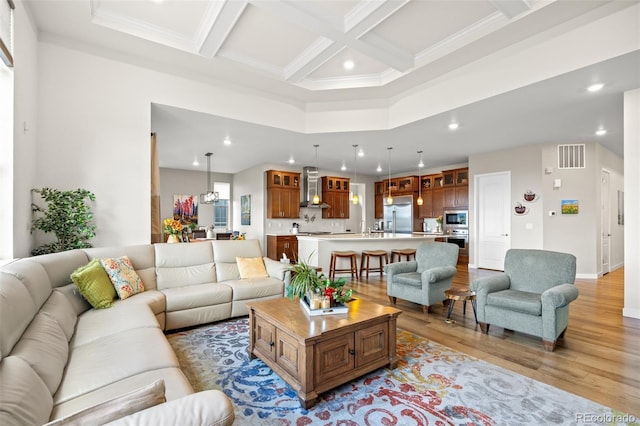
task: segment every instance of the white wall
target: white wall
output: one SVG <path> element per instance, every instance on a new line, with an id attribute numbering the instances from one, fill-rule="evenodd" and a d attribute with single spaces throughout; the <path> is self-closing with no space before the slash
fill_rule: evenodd
<path id="1" fill-rule="evenodd" d="M 624 298 L 623 315 L 640 319 L 640 223 L 637 219 L 640 208 L 640 160 L 640 88 L 624 94 L 624 156 L 625 179 L 624 185 L 625 237 L 624 249 L 625 267 Z"/>
<path id="2" fill-rule="evenodd" d="M 587 167 L 583 169 L 572 169 L 558 170 L 556 156 L 557 144 L 553 143 L 511 149 L 485 154 L 471 156 L 469 160 L 470 175 L 506 171 L 511 171 L 511 195 L 512 207 L 519 201 L 529 209 L 526 215 L 511 217 L 511 247 L 542 249 L 572 253 L 577 257 L 577 275 L 583 278 L 596 278 L 601 271 L 600 245 L 601 241 L 600 208 L 600 169 L 605 166 L 612 171 L 612 191 L 616 191 L 622 181 L 621 164 L 622 160 L 604 148 L 593 143 L 586 144 Z M 561 215 L 561 201 L 565 199 L 578 199 L 580 204 L 579 215 Z M 612 257 L 619 259 L 622 253 L 621 246 L 623 239 L 621 235 L 617 234 L 612 237 Z M 540 195 L 539 199 L 531 203 L 523 202 L 523 193 L 529 189 Z M 470 250 L 470 264 L 476 264 L 476 254 L 472 244 Z M 553 179 L 561 179 L 563 185 L 558 189 L 553 188 Z M 475 217 L 470 216 L 470 234 L 473 235 L 473 226 Z M 472 215 L 474 200 L 470 198 L 470 215 Z M 473 179 L 469 179 L 471 183 L 470 193 L 474 193 Z M 549 174 L 544 173 L 548 166 L 554 170 Z M 549 210 L 556 211 L 556 216 L 549 216 Z M 531 229 L 527 229 L 527 225 L 531 225 Z"/>
<path id="3" fill-rule="evenodd" d="M 34 164 L 37 170 L 35 181 L 20 188 L 21 193 L 33 187 L 47 186 L 63 189 L 84 188 L 96 193 L 95 214 L 98 235 L 91 242 L 96 246 L 123 245 L 149 242 L 150 212 L 150 163 L 149 144 L 151 103 L 156 102 L 188 109 L 301 131 L 304 126 L 303 113 L 289 105 L 261 98 L 235 93 L 227 89 L 199 83 L 100 57 L 46 42 L 40 42 L 39 69 L 47 71 L 39 74 L 39 103 L 38 152 L 28 160 L 16 161 L 17 164 Z M 16 239 L 28 240 L 29 232 L 16 226 Z M 29 251 L 22 251 L 15 256 L 26 256 Z"/>

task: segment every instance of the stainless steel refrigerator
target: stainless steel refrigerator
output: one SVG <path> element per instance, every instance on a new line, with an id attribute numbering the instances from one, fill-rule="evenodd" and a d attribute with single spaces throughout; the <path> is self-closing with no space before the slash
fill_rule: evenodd
<path id="1" fill-rule="evenodd" d="M 383 207 L 384 229 L 384 233 L 406 233 L 411 234 L 413 230 L 413 200 L 412 196 L 397 196 L 393 198 L 393 203 L 390 205 L 386 204 L 386 199 Z"/>

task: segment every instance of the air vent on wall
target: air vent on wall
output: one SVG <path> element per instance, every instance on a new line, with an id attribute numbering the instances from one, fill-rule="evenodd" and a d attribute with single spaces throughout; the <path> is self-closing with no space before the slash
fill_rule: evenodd
<path id="1" fill-rule="evenodd" d="M 585 144 L 563 144 L 557 146 L 558 152 L 558 169 L 566 169 L 585 168 Z"/>

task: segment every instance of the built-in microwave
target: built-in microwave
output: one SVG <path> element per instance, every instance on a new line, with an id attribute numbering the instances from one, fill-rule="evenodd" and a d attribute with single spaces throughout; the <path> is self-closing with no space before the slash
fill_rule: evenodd
<path id="1" fill-rule="evenodd" d="M 443 217 L 443 226 L 446 228 L 468 228 L 468 210 L 445 210 Z"/>

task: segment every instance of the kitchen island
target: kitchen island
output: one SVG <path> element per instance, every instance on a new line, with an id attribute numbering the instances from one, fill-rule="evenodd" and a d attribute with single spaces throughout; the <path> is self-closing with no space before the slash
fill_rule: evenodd
<path id="1" fill-rule="evenodd" d="M 380 233 L 373 233 L 369 234 L 334 234 L 312 235 L 298 235 L 298 258 L 308 263 L 322 268 L 323 272 L 328 276 L 332 250 L 343 251 L 352 250 L 358 253 L 358 268 L 361 260 L 360 255 L 363 250 L 385 250 L 390 254 L 392 249 L 416 248 L 420 243 L 434 241 L 435 235 L 398 234 Z M 337 265 L 340 270 L 341 265 Z M 348 260 L 340 259 L 346 262 Z"/>

